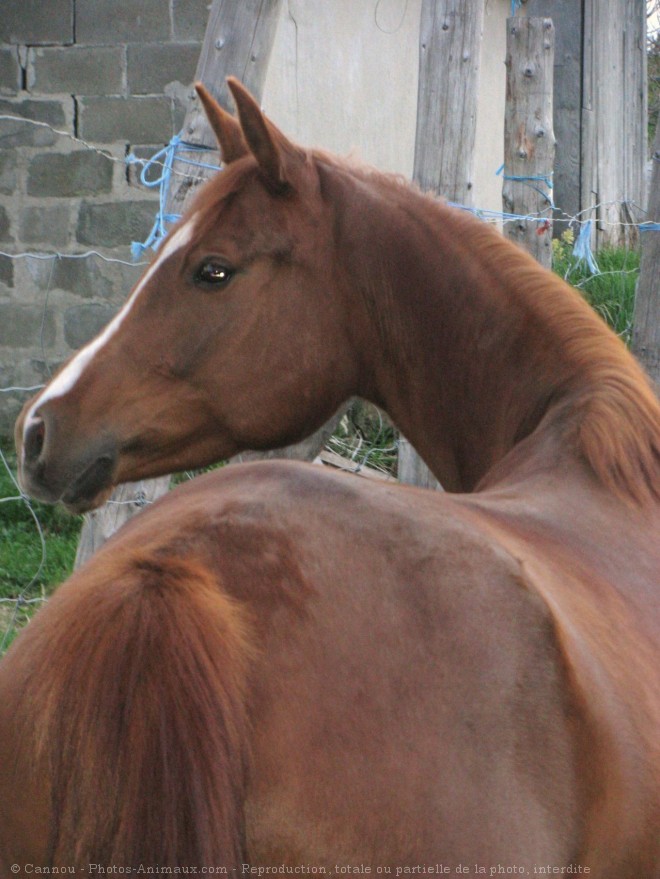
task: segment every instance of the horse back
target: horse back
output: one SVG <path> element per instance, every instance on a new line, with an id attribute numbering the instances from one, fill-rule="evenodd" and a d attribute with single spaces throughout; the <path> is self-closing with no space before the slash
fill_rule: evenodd
<path id="1" fill-rule="evenodd" d="M 246 800 L 246 846 L 251 863 L 345 863 L 398 864 L 444 857 L 445 863 L 540 863 L 569 863 L 579 853 L 584 801 L 579 777 L 582 719 L 570 687 L 552 616 L 544 600 L 527 584 L 520 562 L 466 518 L 449 498 L 372 486 L 305 467 L 278 464 L 244 470 L 230 517 L 220 516 L 215 526 L 223 551 L 223 581 L 227 584 L 264 583 L 251 602 L 251 615 L 258 620 L 262 660 L 253 679 L 252 773 Z M 273 606 L 268 582 L 294 583 L 299 601 Z M 263 575 L 248 549 L 257 545 L 266 548 Z M 273 572 L 273 559 L 296 559 L 294 567 Z"/>
<path id="2" fill-rule="evenodd" d="M 652 756 L 636 722 L 620 721 L 625 685 L 588 632 L 597 604 L 576 574 L 552 563 L 546 550 L 458 498 L 371 484 L 309 466 L 271 463 L 228 468 L 173 493 L 126 527 L 59 591 L 20 638 L 0 668 L 0 806 L 11 820 L 0 828 L 1 856 L 38 864 L 50 851 L 70 855 L 63 843 L 52 849 L 60 796 L 68 797 L 68 816 L 85 815 L 88 828 L 116 827 L 119 812 L 133 816 L 134 835 L 117 847 L 98 829 L 116 863 L 145 854 L 140 837 L 156 850 L 166 821 L 171 864 L 212 855 L 217 864 L 245 857 L 250 864 L 368 864 L 379 866 L 424 863 L 503 865 L 592 864 L 604 878 L 651 875 L 656 862 L 648 832 L 653 803 L 649 783 L 636 795 L 629 768 L 651 766 Z M 211 828 L 206 795 L 213 770 L 219 835 L 194 836 L 195 790 L 206 828 Z M 99 778 L 133 778 L 117 798 Z M 129 732 L 140 749 L 116 747 Z M 133 729 L 125 704 L 137 710 Z M 581 596 L 582 605 L 567 601 L 572 591 Z M 157 714 L 162 695 L 171 709 Z M 155 722 L 145 725 L 140 705 Z"/>

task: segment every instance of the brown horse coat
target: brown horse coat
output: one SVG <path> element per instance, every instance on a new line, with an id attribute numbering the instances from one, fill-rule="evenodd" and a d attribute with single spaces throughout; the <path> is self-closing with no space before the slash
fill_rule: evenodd
<path id="1" fill-rule="evenodd" d="M 559 496 L 544 505 L 522 499 L 515 487 L 465 498 L 373 484 L 312 467 L 282 463 L 243 465 L 193 481 L 132 522 L 85 567 L 68 581 L 21 635 L 0 666 L 0 864 L 588 866 L 593 876 L 651 876 L 658 865 L 656 737 L 652 736 L 656 695 L 646 667 L 651 642 L 644 631 L 648 623 L 613 590 L 607 569 L 622 569 L 631 560 L 606 556 L 598 559 L 599 580 L 586 590 L 582 571 L 595 565 L 589 549 L 572 539 L 572 515 Z M 638 522 L 632 517 L 624 538 L 633 550 Z M 551 506 L 561 502 L 563 526 L 552 525 Z"/>

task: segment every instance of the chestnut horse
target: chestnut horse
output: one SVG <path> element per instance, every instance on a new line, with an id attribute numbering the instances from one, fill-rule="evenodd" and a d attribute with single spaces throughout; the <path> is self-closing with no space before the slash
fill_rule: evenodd
<path id="1" fill-rule="evenodd" d="M 204 187 L 114 320 L 27 405 L 16 427 L 22 484 L 32 495 L 83 510 L 98 504 L 114 484 L 213 461 L 245 449 L 287 445 L 316 429 L 348 396 L 362 395 L 385 408 L 451 493 L 445 495 L 346 482 L 301 466 L 268 465 L 236 469 L 169 498 L 66 587 L 64 596 L 87 595 L 86 579 L 118 596 L 125 578 L 130 592 L 67 651 L 34 625 L 16 646 L 14 662 L 36 640 L 33 683 L 19 674 L 11 705 L 35 688 L 17 733 L 5 712 L 0 737 L 15 743 L 32 731 L 36 782 L 24 802 L 37 802 L 43 785 L 71 822 L 78 816 L 101 851 L 136 858 L 140 846 L 126 842 L 125 814 L 157 853 L 155 824 L 170 827 L 159 843 L 172 861 L 190 853 L 240 852 L 253 864 L 413 865 L 443 863 L 497 870 L 585 867 L 601 879 L 660 875 L 660 541 L 660 405 L 637 362 L 576 293 L 487 226 L 400 181 L 293 144 L 267 120 L 249 94 L 233 80 L 238 122 L 199 89 L 227 168 Z M 218 670 L 193 590 L 176 584 L 207 580 L 206 567 L 178 573 L 178 553 L 197 555 L 197 542 L 210 546 L 226 617 L 234 613 L 243 648 L 225 619 Z M 104 731 L 122 700 L 141 701 L 160 672 L 162 687 L 147 699 L 150 718 L 163 705 L 158 736 L 119 712 L 110 750 L 90 744 L 59 702 Z M 151 610 L 144 633 L 122 623 L 137 588 L 180 596 Z M 110 634 L 99 651 L 121 663 L 106 704 L 88 651 L 104 629 Z M 184 666 L 171 642 L 175 608 L 190 651 L 196 629 L 206 657 Z M 107 803 L 85 779 L 100 761 L 102 779 L 129 779 Z M 215 849 L 190 844 L 196 807 L 203 827 L 220 826 Z M 252 530 L 233 540 L 218 525 L 251 509 Z M 148 558 L 114 570 L 111 559 L 151 544 L 164 537 Z M 64 824 L 59 835 L 40 804 L 51 852 L 67 853 Z M 253 654 L 254 677 L 241 688 L 234 666 Z M 149 673 L 149 643 L 162 626 L 164 643 Z M 11 812 L 18 783 L 11 775 L 0 793 Z M 215 798 L 237 813 L 211 823 Z M 26 839 L 17 805 L 11 838 Z M 103 844 L 105 825 L 116 828 L 116 848 Z M 188 778 L 184 804 L 167 803 L 184 782 Z M 182 707 L 173 727 L 164 722 L 169 705 Z M 211 711 L 218 723 L 187 727 Z M 135 763 L 119 746 L 136 740 Z M 69 627 L 88 617 L 61 611 Z M 195 757 L 195 737 L 213 737 Z M 74 676 L 61 683 L 62 663 Z"/>

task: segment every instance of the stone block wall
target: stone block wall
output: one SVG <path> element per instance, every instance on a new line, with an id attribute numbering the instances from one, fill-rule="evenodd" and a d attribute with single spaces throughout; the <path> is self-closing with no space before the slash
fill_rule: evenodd
<path id="1" fill-rule="evenodd" d="M 210 0 L 4 0 L 0 22 L 0 434 L 10 434 L 15 416 L 29 393 L 4 389 L 40 385 L 60 363 L 96 333 L 118 308 L 143 269 L 131 263 L 130 244 L 146 238 L 156 217 L 157 193 L 140 185 L 135 167 L 126 165 L 126 155 L 149 156 L 165 145 L 181 126 L 208 17 Z M 91 250 L 101 254 L 77 258 Z"/>

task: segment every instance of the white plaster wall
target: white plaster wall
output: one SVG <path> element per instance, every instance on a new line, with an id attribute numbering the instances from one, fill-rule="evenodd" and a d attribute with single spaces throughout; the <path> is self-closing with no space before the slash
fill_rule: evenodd
<path id="1" fill-rule="evenodd" d="M 288 134 L 306 145 L 320 146 L 342 154 L 354 151 L 363 160 L 384 170 L 412 175 L 416 108 L 418 35 L 421 0 L 287 0 L 284 5 L 272 54 L 263 100 L 265 110 Z"/>
<path id="2" fill-rule="evenodd" d="M 351 154 L 381 169 L 412 177 L 417 100 L 418 46 L 421 0 L 286 0 L 280 19 L 263 96 L 263 106 L 273 121 L 295 140 L 306 145 L 322 147 L 341 154 Z M 505 82 L 505 21 L 510 9 L 510 0 L 486 0 L 478 108 L 475 183 L 475 205 L 493 210 L 501 210 L 501 180 L 494 175 L 502 161 Z"/>
<path id="3" fill-rule="evenodd" d="M 477 114 L 474 184 L 475 190 L 474 206 L 497 211 L 502 211 L 502 179 L 495 174 L 504 161 L 504 126 L 506 79 L 506 19 L 510 16 L 511 0 L 486 0 L 481 54 Z"/>

